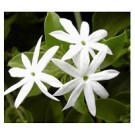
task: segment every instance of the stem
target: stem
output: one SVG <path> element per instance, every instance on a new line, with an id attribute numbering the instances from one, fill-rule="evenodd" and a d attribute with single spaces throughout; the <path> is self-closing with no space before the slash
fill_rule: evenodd
<path id="1" fill-rule="evenodd" d="M 24 124 L 24 121 L 25 123 L 24 118 L 20 111 L 14 107 L 14 102 L 12 97 L 9 93 L 8 95 L 6 95 L 7 100 L 10 106 L 10 107 L 14 109 L 16 113 L 19 117 L 22 123 L 23 122 Z"/>
<path id="2" fill-rule="evenodd" d="M 76 21 L 78 31 L 79 29 L 80 31 L 80 27 L 82 22 L 81 13 L 79 12 L 74 12 L 74 16 Z"/>

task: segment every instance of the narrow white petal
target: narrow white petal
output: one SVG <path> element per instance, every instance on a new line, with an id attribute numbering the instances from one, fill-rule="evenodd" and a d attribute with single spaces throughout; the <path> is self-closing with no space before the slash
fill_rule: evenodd
<path id="1" fill-rule="evenodd" d="M 4 93 L 4 95 L 5 95 L 17 89 L 23 85 L 28 81 L 28 78 L 24 78 L 17 83 L 8 88 Z"/>
<path id="2" fill-rule="evenodd" d="M 37 80 L 35 81 L 40 90 L 48 97 L 54 100 L 58 101 L 60 101 L 48 92 L 46 87 L 41 81 Z"/>
<path id="3" fill-rule="evenodd" d="M 101 30 L 98 30 L 92 33 L 89 37 L 89 41 L 92 42 L 96 42 L 102 39 L 107 36 L 107 31 L 103 29 L 99 29 Z"/>
<path id="4" fill-rule="evenodd" d="M 104 51 L 109 54 L 112 55 L 113 54 L 110 48 L 106 45 L 102 43 L 92 43 L 88 46 L 91 48 L 98 51 Z"/>
<path id="5" fill-rule="evenodd" d="M 33 55 L 32 62 L 32 67 L 34 68 L 37 64 L 39 56 L 40 51 L 41 39 L 42 41 L 42 36 L 41 36 L 38 41 L 35 48 Z"/>
<path id="6" fill-rule="evenodd" d="M 92 57 L 93 59 L 96 55 L 96 54 L 93 49 L 92 50 L 89 46 L 88 50 Z"/>
<path id="7" fill-rule="evenodd" d="M 83 21 L 81 25 L 80 32 L 80 34 L 83 40 L 84 39 L 85 40 L 87 38 L 89 34 L 89 28 L 90 30 L 89 25 L 87 22 Z"/>
<path id="8" fill-rule="evenodd" d="M 78 45 L 70 45 L 70 48 L 69 49 L 62 58 L 62 60 L 72 59 L 70 58 L 72 58 L 80 52 L 82 48 L 82 46 Z"/>
<path id="9" fill-rule="evenodd" d="M 61 17 L 60 22 L 66 31 L 71 35 L 74 35 L 77 39 L 79 37 L 79 33 L 78 32 L 70 20 L 63 18 L 62 19 Z"/>
<path id="10" fill-rule="evenodd" d="M 28 74 L 27 73 L 26 69 L 24 69 L 13 67 L 15 68 L 12 68 L 9 70 L 10 76 L 15 77 L 24 77 Z"/>
<path id="11" fill-rule="evenodd" d="M 56 78 L 51 75 L 44 73 L 40 73 L 39 76 L 40 80 L 50 85 L 51 86 L 56 87 L 60 87 L 64 85 Z"/>
<path id="12" fill-rule="evenodd" d="M 78 70 L 71 65 L 67 63 L 64 61 L 57 59 L 53 58 L 52 61 L 55 65 L 65 72 L 71 76 L 75 78 L 80 76 L 80 74 Z"/>
<path id="13" fill-rule="evenodd" d="M 69 107 L 74 106 L 77 99 L 80 95 L 85 85 L 84 81 L 83 83 L 82 81 L 73 91 L 70 96 L 66 105 L 63 109 L 64 110 L 68 109 Z"/>
<path id="14" fill-rule="evenodd" d="M 60 96 L 65 94 L 69 92 L 75 88 L 80 82 L 80 81 L 77 77 L 77 79 L 72 80 L 68 82 L 65 84 L 54 93 L 54 96 Z"/>
<path id="15" fill-rule="evenodd" d="M 47 66 L 51 59 L 55 54 L 59 48 L 59 46 L 54 46 L 50 48 L 42 57 L 39 61 L 36 68 L 37 68 L 38 71 L 41 71 Z"/>
<path id="16" fill-rule="evenodd" d="M 92 89 L 96 94 L 102 98 L 106 99 L 109 95 L 105 88 L 99 83 L 95 81 L 91 81 L 91 85 Z"/>
<path id="17" fill-rule="evenodd" d="M 84 89 L 84 93 L 87 105 L 90 113 L 94 116 L 96 115 L 96 109 L 95 100 L 95 96 L 92 90 L 90 83 L 87 83 Z"/>
<path id="18" fill-rule="evenodd" d="M 75 55 L 72 59 L 77 69 L 80 69 L 80 51 L 79 53 Z"/>
<path id="19" fill-rule="evenodd" d="M 18 107 L 23 101 L 28 94 L 32 88 L 34 83 L 34 81 L 31 81 L 30 79 L 30 81 L 24 84 L 21 89 L 15 101 L 15 107 L 18 108 Z"/>
<path id="20" fill-rule="evenodd" d="M 109 69 L 111 70 L 106 70 L 96 73 L 95 73 L 90 76 L 91 80 L 100 81 L 105 80 L 109 80 L 116 77 L 117 75 L 118 77 L 119 72 L 115 70 Z"/>
<path id="21" fill-rule="evenodd" d="M 21 57 L 22 59 L 23 65 L 24 65 L 26 69 L 30 69 L 31 68 L 31 64 L 30 61 L 26 55 L 22 53 Z"/>
<path id="22" fill-rule="evenodd" d="M 63 31 L 59 30 L 58 31 L 54 31 L 49 34 L 54 37 L 55 37 L 55 38 L 60 40 L 63 41 L 70 43 L 76 43 L 80 40 L 78 39 L 74 36 L 70 35 L 67 33 Z"/>
<path id="23" fill-rule="evenodd" d="M 85 48 L 83 48 L 80 53 L 80 66 L 81 74 L 83 75 L 87 72 L 89 65 L 90 61 L 89 54 L 88 50 Z"/>
<path id="24" fill-rule="evenodd" d="M 88 70 L 89 70 L 88 73 L 89 74 L 94 73 L 100 65 L 101 65 L 105 58 L 106 54 L 105 52 L 101 51 L 102 52 L 98 52 L 98 53 L 94 58 L 91 63 Z"/>

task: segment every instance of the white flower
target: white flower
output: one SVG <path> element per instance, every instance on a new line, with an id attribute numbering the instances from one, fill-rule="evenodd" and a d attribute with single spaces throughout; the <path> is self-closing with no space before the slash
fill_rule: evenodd
<path id="1" fill-rule="evenodd" d="M 54 55 L 58 49 L 60 47 L 56 46 L 55 46 L 49 49 L 42 57 L 38 62 L 38 60 L 40 49 L 40 47 L 42 36 L 41 36 L 37 43 L 37 44 L 34 51 L 32 61 L 32 65 L 31 63 L 27 56 L 23 54 L 21 56 L 23 64 L 25 68 L 25 69 L 20 68 L 16 67 L 10 69 L 9 72 L 12 77 L 24 78 L 17 83 L 12 86 L 5 91 L 4 94 L 5 95 L 13 91 L 22 86 L 22 87 L 17 97 L 15 102 L 15 106 L 16 108 L 21 104 L 32 88 L 34 83 L 35 82 L 40 89 L 44 94 L 50 98 L 58 101 L 58 99 L 56 98 L 48 92 L 46 86 L 41 82 L 44 82 L 54 87 L 61 87 L 62 85 L 62 84 L 59 80 L 52 76 L 48 74 L 42 72 L 43 70 L 47 65 L 50 61 L 50 60 Z"/>
<path id="2" fill-rule="evenodd" d="M 107 98 L 109 95 L 105 88 L 97 81 L 107 80 L 111 79 L 117 76 L 119 73 L 118 71 L 110 69 L 111 70 L 105 70 L 100 72 L 96 72 L 96 71 L 99 66 L 103 61 L 106 55 L 104 52 L 99 52 L 94 58 L 91 63 L 90 63 L 89 59 L 86 59 L 88 54 L 87 53 L 83 53 L 82 57 L 80 57 L 80 61 L 77 62 L 73 64 L 75 64 L 77 68 L 76 68 L 62 60 L 57 59 L 53 58 L 52 60 L 54 64 L 60 68 L 62 70 L 74 78 L 74 79 L 68 82 L 58 89 L 54 95 L 54 96 L 58 96 L 63 95 L 73 90 L 73 91 L 70 96 L 66 105 L 63 110 L 64 110 L 72 106 L 74 106 L 77 99 L 83 90 L 84 90 L 84 93 L 87 105 L 90 112 L 94 117 L 96 115 L 96 111 L 95 98 L 94 93 L 101 97 L 102 98 Z M 78 63 L 80 64 L 77 64 Z"/>
<path id="3" fill-rule="evenodd" d="M 98 42 L 99 41 L 105 37 L 107 36 L 107 31 L 103 29 L 98 30 L 94 32 L 90 35 L 89 34 L 89 24 L 87 22 L 83 21 L 81 25 L 80 31 L 80 35 L 74 26 L 73 25 L 71 21 L 67 19 L 61 18 L 60 21 L 61 25 L 63 26 L 66 31 L 66 32 L 59 30 L 51 32 L 50 35 L 60 40 L 65 41 L 71 44 L 68 51 L 67 52 L 62 58 L 62 60 L 66 60 L 72 58 L 82 51 L 84 52 L 83 49 L 85 49 L 85 53 L 90 53 L 93 58 L 95 57 L 95 53 L 94 50 L 100 51 L 104 51 L 109 54 L 112 55 L 112 51 L 110 50 L 108 46 Z"/>

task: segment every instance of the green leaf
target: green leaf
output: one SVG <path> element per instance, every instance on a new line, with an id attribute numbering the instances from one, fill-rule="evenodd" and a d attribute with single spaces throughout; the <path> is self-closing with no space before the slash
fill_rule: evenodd
<path id="1" fill-rule="evenodd" d="M 130 73 L 129 69 L 125 69 L 127 70 L 125 71 L 120 70 L 120 74 L 115 78 L 111 80 L 109 80 L 107 85 L 106 88 L 109 93 L 109 97 L 113 98 L 114 97 L 120 93 L 122 92 L 129 91 L 130 93 Z"/>
<path id="2" fill-rule="evenodd" d="M 95 13 L 93 16 L 92 21 L 93 31 L 95 31 L 99 29 L 106 29 L 108 33 L 107 39 L 108 38 L 115 36 L 122 30 L 126 29 L 130 24 L 130 13 L 128 12 L 97 12 L 99 13 Z"/>
<path id="3" fill-rule="evenodd" d="M 79 112 L 79 113 L 87 115 L 89 114 L 85 101 L 84 97 L 84 93 L 82 92 L 76 102 L 74 107 L 73 108 Z M 69 93 L 65 95 L 64 94 L 65 100 L 66 98 L 67 102 L 71 94 L 71 92 Z"/>
<path id="4" fill-rule="evenodd" d="M 106 122 L 119 122 L 121 121 L 121 117 L 122 117 L 126 116 L 129 112 L 128 113 L 128 108 L 126 106 L 119 102 L 113 99 L 98 99 L 96 102 L 97 113 L 96 116 L 101 119 L 105 121 Z"/>
<path id="5" fill-rule="evenodd" d="M 94 122 L 92 116 L 90 115 L 85 115 L 80 113 L 74 109 L 70 109 L 70 110 L 66 116 L 65 117 L 64 122 L 67 123 L 93 123 Z"/>
<path id="6" fill-rule="evenodd" d="M 12 67 L 16 67 L 25 68 L 22 62 L 21 55 L 22 54 L 19 54 L 17 55 L 8 62 L 8 66 Z M 25 52 L 24 54 L 28 57 L 30 61 L 32 60 L 33 52 Z"/>
<path id="7" fill-rule="evenodd" d="M 22 105 L 23 106 L 32 113 L 33 118 L 35 123 L 47 123 L 62 122 L 63 120 L 63 115 L 61 103 L 57 101 L 55 101 L 46 97 L 44 94 L 42 94 L 37 96 L 31 97 L 26 99 Z"/>
<path id="8" fill-rule="evenodd" d="M 33 118 L 31 112 L 27 110 L 22 107 L 20 107 L 17 109 L 13 107 L 9 107 L 7 108 L 6 109 L 4 115 L 4 122 L 7 123 L 14 123 L 12 122 L 17 123 L 32 123 L 33 122 Z M 20 116 L 21 114 L 21 118 Z"/>
<path id="9" fill-rule="evenodd" d="M 124 46 L 126 34 L 126 32 L 124 32 L 124 33 L 118 36 L 110 38 L 111 39 L 105 40 L 102 42 L 109 46 L 110 50 L 111 49 L 113 53 L 113 55 L 107 55 L 104 61 L 101 66 L 101 69 L 103 69 L 109 66 L 118 59 L 121 52 Z"/>
<path id="10" fill-rule="evenodd" d="M 65 42 L 59 40 L 55 38 L 48 34 L 50 33 L 50 32 L 58 30 L 62 30 L 64 31 L 63 27 L 62 26 L 59 21 L 60 17 L 55 13 L 54 12 L 50 12 L 48 13 L 47 14 L 47 15 L 45 19 L 44 26 L 44 28 L 45 40 L 48 47 L 51 47 L 55 45 L 60 45 L 58 46 L 64 45 L 64 49 L 67 50 L 69 44 Z"/>
<path id="11" fill-rule="evenodd" d="M 112 97 L 116 100 L 117 100 L 122 103 L 128 105 L 130 104 L 130 92 L 129 91 L 126 91 L 118 93 L 115 97 Z"/>
<path id="12" fill-rule="evenodd" d="M 7 38 L 9 34 L 11 29 L 11 25 L 16 21 L 16 14 L 15 14 L 9 18 L 4 20 L 4 39 L 6 39 Z"/>

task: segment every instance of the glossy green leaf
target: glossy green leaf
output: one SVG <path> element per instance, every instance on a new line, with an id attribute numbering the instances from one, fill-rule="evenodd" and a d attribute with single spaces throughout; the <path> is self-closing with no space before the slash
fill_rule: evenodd
<path id="1" fill-rule="evenodd" d="M 82 114 L 77 111 L 74 109 L 70 109 L 70 110 L 66 116 L 65 117 L 64 122 L 67 123 L 93 123 L 94 121 L 91 115 L 87 114 L 86 116 L 86 114 Z"/>
<path id="2" fill-rule="evenodd" d="M 45 20 L 44 24 L 44 28 L 45 40 L 48 47 L 51 47 L 55 45 L 60 45 L 58 46 L 63 45 L 64 45 L 64 49 L 67 49 L 69 44 L 65 42 L 59 40 L 55 38 L 48 34 L 50 33 L 50 32 L 58 30 L 64 30 L 62 26 L 59 21 L 60 17 L 55 13 L 53 12 L 49 12 L 46 17 Z"/>
<path id="3" fill-rule="evenodd" d="M 113 55 L 107 55 L 104 61 L 101 66 L 101 69 L 103 69 L 109 66 L 118 59 L 121 52 L 124 46 L 126 33 L 124 31 L 124 33 L 118 36 L 110 38 L 111 39 L 105 40 L 102 42 L 109 46 L 110 50 L 111 49 L 113 53 Z"/>
<path id="4" fill-rule="evenodd" d="M 96 116 L 101 119 L 105 121 L 106 122 L 119 122 L 121 121 L 121 117 L 122 117 L 126 116 L 129 112 L 127 111 L 129 111 L 127 107 L 121 103 L 113 99 L 99 99 L 96 101 L 96 105 L 97 111 Z"/>
<path id="5" fill-rule="evenodd" d="M 95 31 L 99 29 L 106 29 L 108 33 L 107 39 L 108 38 L 115 36 L 122 30 L 126 29 L 130 24 L 130 13 L 128 12 L 97 12 L 99 13 L 94 13 L 92 20 L 93 31 Z"/>
<path id="6" fill-rule="evenodd" d="M 61 103 L 57 101 L 52 100 L 48 98 L 43 94 L 40 95 L 32 97 L 26 99 L 22 105 L 23 106 L 32 113 L 33 117 L 35 123 L 47 123 L 62 122 L 63 120 L 63 115 Z"/>

